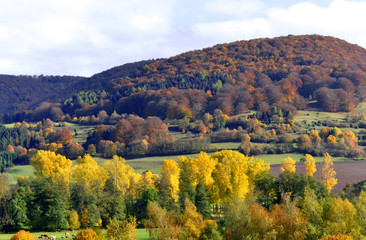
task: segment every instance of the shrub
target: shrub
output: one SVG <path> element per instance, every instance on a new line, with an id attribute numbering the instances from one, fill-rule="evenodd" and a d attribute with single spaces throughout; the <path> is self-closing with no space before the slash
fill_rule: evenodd
<path id="1" fill-rule="evenodd" d="M 334 235 L 327 237 L 322 238 L 319 240 L 353 240 L 353 237 L 352 237 L 348 235 L 340 234 L 342 235 Z"/>
<path id="2" fill-rule="evenodd" d="M 38 240 L 28 231 L 21 230 L 17 232 L 11 239 L 12 240 Z"/>
<path id="3" fill-rule="evenodd" d="M 100 239 L 96 233 L 93 229 L 84 229 L 80 231 L 79 231 L 75 238 L 73 239 L 76 240 L 100 240 Z"/>

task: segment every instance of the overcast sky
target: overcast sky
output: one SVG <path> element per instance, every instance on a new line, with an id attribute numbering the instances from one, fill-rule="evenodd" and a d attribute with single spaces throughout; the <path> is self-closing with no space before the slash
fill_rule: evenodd
<path id="1" fill-rule="evenodd" d="M 169 57 L 186 51 L 208 47 L 221 43 L 265 37 L 284 36 L 290 34 L 317 34 L 335 36 L 366 48 L 366 1 L 333 0 L 310 0 L 306 1 L 292 0 L 102 0 L 0 0 L 0 74 L 53 75 L 71 75 L 90 76 L 94 74 L 125 63 L 148 59 Z"/>

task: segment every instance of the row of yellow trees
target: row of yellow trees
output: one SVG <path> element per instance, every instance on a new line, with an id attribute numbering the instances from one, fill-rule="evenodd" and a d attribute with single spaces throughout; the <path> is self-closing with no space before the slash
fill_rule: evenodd
<path id="1" fill-rule="evenodd" d="M 149 171 L 139 174 L 126 164 L 123 158 L 115 156 L 101 166 L 89 155 L 77 158 L 77 164 L 73 166 L 72 162 L 63 156 L 47 151 L 40 150 L 31 160 L 36 176 L 50 178 L 57 187 L 65 193 L 69 193 L 71 184 L 84 185 L 92 192 L 98 194 L 111 183 L 122 193 L 120 201 L 138 202 L 145 197 L 147 190 L 151 189 L 157 193 L 157 198 L 151 197 L 145 207 L 146 214 L 138 224 L 144 225 L 155 239 L 241 239 L 246 236 L 255 239 L 292 239 L 315 239 L 333 234 L 348 234 L 357 237 L 365 233 L 362 229 L 364 221 L 356 216 L 362 216 L 362 203 L 366 201 L 366 194 L 362 193 L 359 202 L 355 204 L 339 198 L 322 197 L 316 193 L 321 188 L 314 188 L 311 184 L 316 167 L 315 161 L 311 155 L 305 156 L 306 176 L 297 175 L 295 163 L 291 158 L 286 158 L 282 164 L 283 177 L 275 178 L 269 173 L 270 165 L 260 160 L 246 156 L 236 151 L 227 150 L 209 154 L 202 152 L 194 158 L 179 157 L 178 161 L 164 160 L 160 176 Z M 136 217 L 122 222 L 116 219 L 110 219 L 108 223 L 98 225 L 107 227 L 107 239 L 130 239 L 118 237 L 127 236 L 124 225 L 130 225 L 132 229 L 126 232 L 135 238 L 133 229 L 136 225 Z M 322 179 L 325 184 L 324 192 L 330 191 L 337 182 L 330 155 L 325 153 L 322 171 Z M 200 193 L 198 189 L 203 185 L 206 190 L 210 214 L 206 215 L 202 212 L 202 198 L 196 198 Z M 275 199 L 271 207 L 263 208 L 260 200 L 273 194 Z M 297 185 L 298 189 L 293 188 L 292 192 L 281 192 L 281 185 Z M 87 222 L 88 213 L 87 209 L 82 214 L 72 211 L 82 221 Z M 125 212 L 129 215 L 136 215 L 141 209 Z M 164 203 L 163 198 L 169 199 L 172 204 Z M 267 192 L 263 191 L 268 186 Z"/>
<path id="2" fill-rule="evenodd" d="M 333 167 L 333 162 L 331 156 L 327 153 L 325 154 L 324 155 L 324 162 L 322 168 L 321 178 L 325 185 L 329 193 L 332 190 L 333 186 L 337 184 L 336 173 Z M 312 177 L 313 177 L 313 174 L 317 171 L 316 167 L 315 160 L 311 155 L 307 154 L 306 154 L 304 163 L 306 167 L 306 175 Z M 297 172 L 296 171 L 296 162 L 290 156 L 282 161 L 281 170 L 283 172 L 287 171 L 293 173 Z"/>

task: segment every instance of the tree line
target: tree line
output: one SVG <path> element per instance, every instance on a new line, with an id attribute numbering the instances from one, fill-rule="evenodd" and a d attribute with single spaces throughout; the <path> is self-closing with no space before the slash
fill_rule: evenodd
<path id="1" fill-rule="evenodd" d="M 136 227 L 145 227 L 153 239 L 277 239 L 334 239 L 330 236 L 336 236 L 340 239 L 359 239 L 365 235 L 365 218 L 366 193 L 361 190 L 357 198 L 342 198 L 329 194 L 337 181 L 330 154 L 325 154 L 321 182 L 313 178 L 313 173 L 318 170 L 311 155 L 305 156 L 306 175 L 296 173 L 296 164 L 290 157 L 282 161 L 282 173 L 277 179 L 269 172 L 270 166 L 259 159 L 253 159 L 235 151 L 226 150 L 208 155 L 202 151 L 196 158 L 179 157 L 178 161 L 165 160 L 159 175 L 147 171 L 142 174 L 138 174 L 126 164 L 124 159 L 116 156 L 99 166 L 89 154 L 77 159 L 78 164 L 73 166 L 70 160 L 63 156 L 52 152 L 40 150 L 31 160 L 36 176 L 28 178 L 19 177 L 16 185 L 8 185 L 2 176 L 0 179 L 0 230 L 5 232 L 23 230 L 88 229 L 80 231 L 80 235 L 96 235 L 98 239 L 117 239 L 134 233 Z M 106 233 L 100 232 L 101 228 L 107 229 Z"/>

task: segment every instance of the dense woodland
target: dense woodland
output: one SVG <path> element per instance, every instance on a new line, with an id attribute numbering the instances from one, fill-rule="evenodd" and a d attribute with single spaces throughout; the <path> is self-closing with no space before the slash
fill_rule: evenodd
<path id="1" fill-rule="evenodd" d="M 4 121 L 9 122 L 28 120 L 38 121 L 48 117 L 55 121 L 55 111 L 71 117 L 95 116 L 104 109 L 110 116 L 114 111 L 118 114 L 131 113 L 144 117 L 155 115 L 163 119 L 178 119 L 186 117 L 201 119 L 206 111 L 212 114 L 215 109 L 219 109 L 228 115 L 243 113 L 249 109 L 265 110 L 270 106 L 291 109 L 302 109 L 306 107 L 309 100 L 316 99 L 320 108 L 326 111 L 352 111 L 365 96 L 366 66 L 366 50 L 360 47 L 335 38 L 316 35 L 290 36 L 271 39 L 260 39 L 223 44 L 206 49 L 188 52 L 171 58 L 129 64 L 114 68 L 89 78 L 66 81 L 67 78 L 59 83 L 62 87 L 57 89 L 73 89 L 63 99 L 59 96 L 60 101 L 55 101 L 55 96 L 47 95 L 52 103 L 45 103 L 36 109 L 32 108 L 31 111 L 6 114 Z M 27 85 L 19 84 L 11 88 L 19 87 L 19 92 L 4 85 L 4 93 L 18 94 L 22 87 Z M 34 91 L 31 91 L 21 97 L 26 97 Z M 55 92 L 57 86 L 50 86 Z M 48 92 L 45 84 L 43 92 Z M 19 99 L 15 103 L 23 100 Z"/>
<path id="2" fill-rule="evenodd" d="M 79 229 L 84 229 L 76 239 L 134 239 L 134 228 L 145 227 L 153 239 L 361 239 L 366 236 L 366 194 L 365 181 L 348 185 L 340 195 L 330 192 L 337 181 L 332 164 L 332 157 L 343 157 L 360 160 L 365 159 L 365 140 L 366 114 L 358 114 L 353 110 L 366 98 L 366 50 L 336 38 L 316 35 L 292 36 L 235 42 L 189 52 L 171 58 L 138 62 L 116 67 L 88 78 L 65 76 L 0 76 L 1 114 L 3 122 L 13 124 L 7 127 L 0 125 L 0 232 Z M 306 156 L 302 160 L 306 166 L 307 174 L 297 174 L 295 162 L 290 158 L 283 159 L 282 174 L 277 178 L 269 172 L 270 166 L 261 160 L 248 157 L 254 154 L 302 153 Z M 128 159 L 143 156 L 182 155 L 200 153 L 196 158 L 179 157 L 178 161 L 165 160 L 158 175 L 149 171 L 139 174 L 124 162 Z M 310 108 L 317 111 L 350 113 L 341 121 L 327 119 L 309 123 L 295 121 L 298 111 Z M 16 184 L 12 183 L 7 170 L 14 165 L 31 164 L 35 170 L 33 177 L 19 177 Z M 317 166 L 312 156 L 324 157 L 321 182 L 312 177 Z M 217 149 L 215 143 L 237 142 L 235 151 Z M 79 138 L 75 126 L 89 126 L 90 131 L 84 139 Z M 104 164 L 98 165 L 94 157 L 105 158 Z M 18 232 L 26 237 L 27 232 Z"/>

